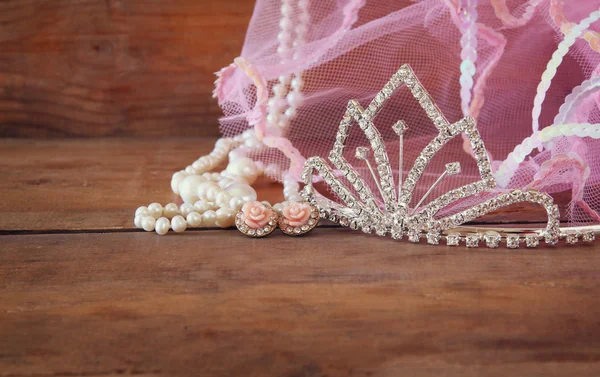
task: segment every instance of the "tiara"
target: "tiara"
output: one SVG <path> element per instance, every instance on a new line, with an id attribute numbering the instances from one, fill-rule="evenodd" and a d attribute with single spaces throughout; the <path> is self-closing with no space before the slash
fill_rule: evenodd
<path id="1" fill-rule="evenodd" d="M 478 247 L 484 240 L 487 247 L 494 248 L 504 244 L 509 248 L 518 248 L 522 242 L 528 247 L 537 247 L 542 239 L 548 245 L 555 245 L 564 238 L 567 243 L 590 242 L 595 239 L 596 227 L 590 226 L 560 228 L 560 211 L 550 195 L 532 190 L 516 190 L 500 193 L 475 205 L 450 215 L 436 216 L 442 210 L 463 200 L 496 188 L 488 155 L 473 118 L 468 116 L 454 123 L 450 123 L 435 104 L 410 67 L 405 64 L 391 78 L 365 109 L 355 100 L 350 100 L 338 130 L 335 142 L 329 156 L 333 168 L 322 158 L 317 156 L 307 159 L 302 177 L 305 184 L 302 193 L 305 199 L 319 208 L 320 216 L 346 227 L 399 240 L 405 237 L 411 242 L 420 242 L 424 237 L 429 244 L 440 244 L 443 238 L 448 246 L 457 246 L 463 243 L 468 247 Z M 407 87 L 439 132 L 425 147 L 415 161 L 407 176 L 403 180 L 403 136 L 408 127 L 401 119 L 391 126 L 399 138 L 398 184 L 394 183 L 391 165 L 382 136 L 372 122 L 389 98 L 403 85 Z M 461 166 L 459 162 L 449 162 L 430 189 L 422 195 L 414 207 L 410 207 L 416 185 L 434 155 L 453 138 L 461 134 L 465 135 L 471 146 L 481 180 L 449 191 L 425 204 L 426 200 L 436 187 L 445 177 L 460 174 Z M 463 225 L 502 207 L 524 202 L 532 203 L 543 207 L 547 215 L 547 227 L 538 229 L 494 228 L 478 228 Z M 373 191 L 358 172 L 343 156 L 346 140 L 350 129 L 354 124 L 358 124 L 368 140 L 371 147 L 356 147 L 355 157 L 364 162 L 375 184 L 378 196 Z M 314 187 L 315 175 L 319 176 L 340 200 L 340 204 L 319 193 Z M 370 161 L 371 151 L 374 155 L 375 169 Z M 341 177 L 348 183 L 343 183 Z"/>

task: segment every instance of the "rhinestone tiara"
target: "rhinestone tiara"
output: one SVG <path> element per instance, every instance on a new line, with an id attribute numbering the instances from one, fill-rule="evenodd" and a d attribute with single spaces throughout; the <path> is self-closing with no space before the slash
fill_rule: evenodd
<path id="1" fill-rule="evenodd" d="M 496 188 L 488 155 L 473 118 L 466 117 L 454 123 L 450 123 L 435 104 L 410 67 L 405 64 L 393 76 L 365 109 L 355 100 L 350 100 L 338 130 L 335 142 L 329 156 L 333 168 L 321 157 L 311 157 L 306 162 L 302 178 L 305 184 L 302 195 L 320 209 L 320 216 L 352 229 L 384 236 L 390 235 L 394 239 L 408 238 L 410 242 L 420 242 L 424 237 L 429 244 L 439 244 L 443 237 L 449 246 L 457 246 L 463 243 L 468 247 L 478 247 L 483 241 L 490 249 L 504 244 L 509 248 L 516 248 L 523 244 L 528 247 L 537 247 L 542 239 L 548 245 L 555 245 L 562 239 L 571 244 L 581 241 L 590 242 L 595 239 L 596 227 L 581 227 L 561 228 L 559 210 L 552 197 L 547 194 L 531 190 L 516 190 L 499 194 L 478 204 L 451 215 L 436 217 L 439 211 L 458 201 Z M 403 179 L 403 136 L 408 126 L 400 119 L 392 127 L 399 138 L 398 184 L 394 183 L 392 169 L 384 143 L 373 121 L 388 99 L 403 85 L 407 87 L 440 133 L 431 140 L 416 159 L 407 176 Z M 453 138 L 461 134 L 465 135 L 472 148 L 481 180 L 449 191 L 425 204 L 425 201 L 437 185 L 447 176 L 460 174 L 461 168 L 459 162 L 448 162 L 439 177 L 413 208 L 409 207 L 417 183 L 434 155 Z M 478 229 L 462 225 L 500 208 L 522 202 L 534 203 L 543 207 L 546 211 L 548 220 L 545 229 Z M 369 141 L 370 147 L 358 147 L 355 152 L 356 158 L 364 162 L 376 186 L 378 198 L 354 167 L 342 155 L 350 127 L 358 125 Z M 315 175 L 320 176 L 338 198 L 341 204 L 329 199 L 317 192 L 313 185 Z M 373 152 L 376 168 L 371 164 L 369 156 Z M 343 176 L 347 184 L 339 180 Z"/>

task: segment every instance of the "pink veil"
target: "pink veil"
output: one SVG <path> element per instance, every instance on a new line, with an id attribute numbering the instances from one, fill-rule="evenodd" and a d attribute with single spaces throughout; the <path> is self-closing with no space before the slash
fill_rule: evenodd
<path id="1" fill-rule="evenodd" d="M 600 222 L 600 113 L 598 91 L 600 87 L 600 22 L 596 22 L 600 1 L 517 0 L 257 0 L 240 58 L 219 72 L 214 93 L 224 113 L 219 125 L 224 136 L 232 137 L 252 128 L 259 143 L 241 145 L 236 153 L 247 154 L 264 165 L 266 174 L 281 181 L 285 174 L 299 180 L 305 158 L 313 156 L 327 157 L 334 143 L 339 123 L 351 98 L 366 106 L 402 64 L 409 64 L 448 120 L 454 122 L 468 115 L 474 117 L 491 159 L 494 173 L 500 189 L 531 188 L 550 193 L 569 191 L 572 197 L 566 215 L 571 223 Z M 384 140 L 391 161 L 397 161 L 397 136 L 391 127 L 400 118 L 409 126 L 404 142 L 406 172 L 424 147 L 438 132 L 407 90 L 402 90 L 385 105 L 375 122 Z M 454 140 L 435 157 L 418 184 L 417 191 L 426 191 L 447 162 L 460 161 L 463 172 L 456 179 L 445 182 L 436 189 L 438 195 L 461 184 L 478 180 L 478 172 L 468 143 Z M 357 167 L 361 163 L 352 156 L 356 147 L 369 144 L 357 126 L 346 142 L 347 159 Z"/>

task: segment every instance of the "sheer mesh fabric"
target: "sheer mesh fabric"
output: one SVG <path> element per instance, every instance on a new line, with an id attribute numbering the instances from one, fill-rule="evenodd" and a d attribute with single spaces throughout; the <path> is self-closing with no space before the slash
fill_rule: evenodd
<path id="1" fill-rule="evenodd" d="M 600 1 L 568 1 L 558 10 L 556 1 L 478 1 L 476 5 L 478 27 L 473 97 L 481 105 L 465 115 L 461 109 L 461 26 L 458 16 L 461 11 L 461 3 L 454 1 L 359 0 L 309 1 L 305 39 L 291 48 L 293 59 L 283 59 L 278 51 L 282 0 L 258 0 L 249 26 L 241 56 L 253 65 L 266 82 L 269 96 L 279 77 L 301 73 L 303 82 L 302 99 L 293 118 L 285 128 L 267 124 L 266 134 L 285 137 L 304 158 L 312 156 L 327 157 L 334 143 L 339 124 L 349 99 L 356 99 L 365 108 L 403 63 L 410 65 L 448 120 L 454 122 L 469 114 L 474 117 L 495 169 L 505 160 L 510 152 L 526 138 L 532 135 L 532 111 L 537 88 L 547 64 L 570 25 L 556 21 L 566 20 L 574 25 L 600 6 Z M 531 188 L 550 193 L 571 191 L 573 195 L 568 214 L 570 222 L 578 224 L 600 220 L 600 139 L 573 136 L 553 139 L 542 152 L 535 151 L 522 162 L 504 189 Z M 404 139 L 404 175 L 408 172 L 422 148 L 439 133 L 406 88 L 401 88 L 374 120 L 383 138 L 397 179 L 398 137 L 390 127 L 398 120 L 404 120 L 409 127 Z M 600 55 L 591 34 L 577 40 L 559 67 L 544 101 L 540 118 L 540 128 L 551 126 L 568 94 L 585 80 L 600 74 Z M 224 114 L 220 121 L 223 136 L 234 136 L 252 127 L 248 119 L 257 105 L 257 89 L 251 78 L 233 64 L 222 71 L 216 93 Z M 445 179 L 432 194 L 431 200 L 453 188 L 480 179 L 475 163 L 461 137 L 456 137 L 437 154 L 418 183 L 413 205 L 443 171 L 445 163 L 459 161 L 462 166 L 462 174 Z M 346 144 L 345 155 L 370 184 L 373 192 L 378 191 L 363 164 L 354 158 L 355 147 L 369 145 L 364 135 L 357 125 L 352 130 Z M 578 123 L 600 123 L 599 94 L 593 91 L 568 120 Z M 290 160 L 279 148 L 265 148 L 252 156 L 266 165 L 276 164 L 281 170 L 269 170 L 276 180 L 290 167 Z M 302 22 L 301 8 L 294 1 L 288 1 L 292 26 Z M 592 24 L 590 32 L 598 31 L 598 25 Z M 527 9 L 533 9 L 532 17 L 528 18 Z"/>

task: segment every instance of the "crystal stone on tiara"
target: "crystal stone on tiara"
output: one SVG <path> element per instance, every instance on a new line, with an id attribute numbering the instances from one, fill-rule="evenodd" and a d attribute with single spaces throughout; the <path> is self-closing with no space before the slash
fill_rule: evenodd
<path id="1" fill-rule="evenodd" d="M 473 118 L 466 117 L 454 123 L 450 123 L 435 104 L 410 67 L 404 64 L 364 110 L 356 100 L 349 101 L 345 114 L 340 123 L 335 142 L 329 156 L 334 169 L 320 157 L 312 157 L 307 160 L 302 178 L 305 184 L 303 194 L 306 199 L 320 208 L 321 216 L 345 226 L 365 232 L 400 239 L 405 236 L 413 243 L 425 238 L 429 244 L 439 244 L 444 238 L 447 245 L 457 246 L 463 238 L 467 247 L 477 247 L 483 239 L 490 248 L 498 247 L 502 239 L 508 248 L 519 248 L 521 237 L 517 234 L 508 234 L 503 237 L 480 234 L 447 232 L 497 209 L 516 203 L 527 202 L 542 206 L 546 210 L 548 219 L 546 227 L 524 238 L 528 247 L 536 247 L 539 237 L 552 246 L 566 236 L 559 227 L 559 210 L 549 195 L 535 191 L 516 190 L 498 195 L 457 213 L 439 218 L 434 217 L 442 209 L 462 199 L 473 196 L 496 187 L 488 155 Z M 431 140 L 416 159 L 406 178 L 395 183 L 387 151 L 379 132 L 372 122 L 387 100 L 403 85 L 407 86 L 440 133 Z M 461 168 L 459 162 L 449 162 L 437 180 L 413 208 L 409 208 L 417 184 L 427 166 L 435 154 L 452 139 L 463 133 L 471 144 L 481 180 L 449 191 L 425 204 L 425 200 L 437 185 L 448 175 L 460 174 Z M 358 125 L 369 141 L 370 147 L 358 147 L 354 156 L 365 163 L 375 183 L 378 197 L 357 171 L 342 155 L 350 129 L 354 124 Z M 343 204 L 331 200 L 318 193 L 313 186 L 314 173 L 319 175 Z M 391 127 L 399 138 L 399 153 L 398 170 L 402 173 L 403 135 L 408 126 L 400 120 Z M 588 242 L 594 239 L 592 231 L 584 232 L 581 237 Z M 375 169 L 369 161 L 371 151 L 374 155 Z M 579 237 L 570 235 L 568 239 L 572 244 Z M 340 180 L 340 176 L 344 177 L 353 190 Z M 378 198 L 383 202 L 382 207 L 378 203 Z"/>

